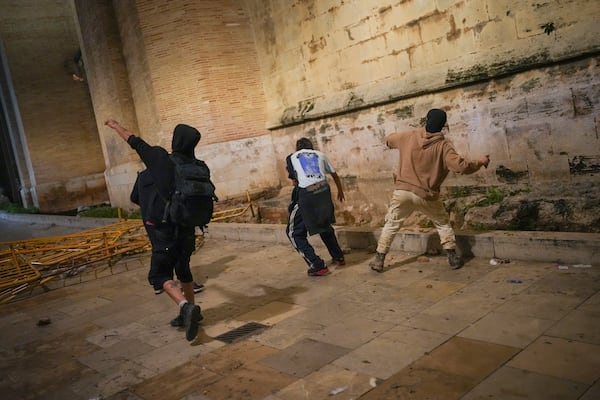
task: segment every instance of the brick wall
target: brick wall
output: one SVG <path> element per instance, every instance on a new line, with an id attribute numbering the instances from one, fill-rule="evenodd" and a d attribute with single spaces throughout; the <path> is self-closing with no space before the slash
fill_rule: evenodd
<path id="1" fill-rule="evenodd" d="M 270 134 L 265 125 L 266 115 L 266 104 L 253 35 L 246 9 L 237 1 L 172 1 L 147 0 L 114 2 L 115 10 L 120 30 L 125 64 L 127 68 L 139 134 L 149 143 L 161 145 L 170 151 L 173 128 L 180 122 L 195 126 L 202 134 L 202 139 L 195 154 L 208 163 L 220 198 L 225 199 L 279 185 L 278 176 L 273 173 L 275 162 Z M 117 198 L 124 198 L 125 191 L 111 195 L 114 204 L 127 204 Z M 131 167 L 125 165 L 112 170 L 126 171 L 131 184 L 135 176 L 130 173 Z M 110 177 L 109 188 L 117 180 Z M 103 79 L 112 79 L 102 72 Z"/>
<path id="2" fill-rule="evenodd" d="M 137 10 L 155 103 L 165 137 L 169 137 L 175 124 L 183 122 L 196 127 L 203 133 L 203 144 L 218 143 L 268 134 L 265 128 L 265 109 L 266 105 L 250 21 L 242 4 L 236 1 L 171 1 L 149 0 L 137 2 Z M 170 142 L 164 140 L 168 147 Z"/>
<path id="3" fill-rule="evenodd" d="M 108 200 L 104 184 L 98 184 L 97 174 L 102 174 L 104 167 L 103 156 L 100 146 L 87 83 L 74 81 L 72 77 L 72 61 L 79 47 L 78 39 L 70 1 L 0 0 L 0 31 L 12 77 L 33 170 L 31 180 L 26 183 L 36 193 L 40 209 L 47 211 L 58 211 L 73 208 L 91 201 L 100 202 Z M 73 180 L 77 180 L 79 184 L 73 185 Z"/>

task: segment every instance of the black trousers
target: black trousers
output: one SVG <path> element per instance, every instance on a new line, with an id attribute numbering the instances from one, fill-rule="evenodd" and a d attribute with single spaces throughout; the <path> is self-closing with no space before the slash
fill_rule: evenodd
<path id="1" fill-rule="evenodd" d="M 148 280 L 155 290 L 161 289 L 164 283 L 169 280 L 174 280 L 174 273 L 180 282 L 185 283 L 193 282 L 193 278 L 190 268 L 190 259 L 191 255 L 195 249 L 195 232 L 193 228 L 185 228 L 172 225 L 171 224 L 158 226 L 145 224 L 152 248 L 151 263 L 148 275 Z"/>
<path id="2" fill-rule="evenodd" d="M 301 209 L 297 203 L 292 203 L 289 208 L 290 212 L 286 230 L 286 234 L 292 245 L 303 258 L 307 264 L 309 268 L 319 269 L 325 266 L 325 261 L 316 254 L 313 247 L 308 240 L 308 232 L 304 222 Z M 328 229 L 324 230 L 318 234 L 327 248 L 332 258 L 338 260 L 342 260 L 344 256 L 336 237 L 333 227 L 329 225 Z"/>

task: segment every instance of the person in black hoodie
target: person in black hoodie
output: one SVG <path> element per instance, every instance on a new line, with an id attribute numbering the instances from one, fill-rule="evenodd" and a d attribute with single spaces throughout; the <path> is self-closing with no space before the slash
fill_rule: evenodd
<path id="1" fill-rule="evenodd" d="M 171 326 L 185 326 L 187 341 L 193 341 L 198 331 L 198 324 L 202 319 L 201 310 L 194 300 L 194 282 L 189 263 L 191 255 L 195 249 L 195 228 L 179 226 L 163 221 L 165 205 L 174 188 L 174 164 L 166 150 L 159 146 L 151 146 L 142 139 L 136 136 L 113 119 L 108 119 L 104 124 L 116 131 L 138 154 L 147 168 L 138 175 L 131 194 L 131 201 L 139 205 L 143 222 L 152 246 L 151 263 L 147 281 L 154 287 L 155 292 L 164 290 L 173 301 L 179 305 L 180 311 L 177 317 L 171 322 Z M 176 156 L 195 160 L 194 150 L 201 137 L 200 132 L 191 126 L 179 124 L 174 129 L 172 141 L 172 152 Z M 174 277 L 174 273 L 181 284 L 181 289 Z"/>

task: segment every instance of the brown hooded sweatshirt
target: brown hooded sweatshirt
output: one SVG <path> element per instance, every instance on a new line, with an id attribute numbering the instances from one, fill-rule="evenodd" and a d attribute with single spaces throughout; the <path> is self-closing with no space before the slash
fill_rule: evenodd
<path id="1" fill-rule="evenodd" d="M 386 137 L 387 146 L 398 150 L 400 154 L 399 166 L 396 174 L 395 185 L 397 189 L 406 190 L 414 193 L 425 200 L 434 200 L 439 197 L 440 187 L 450 171 L 461 174 L 470 174 L 476 172 L 483 165 L 478 161 L 469 161 L 458 155 L 451 143 L 446 140 L 442 133 L 428 133 L 424 131 L 398 132 L 392 133 Z"/>

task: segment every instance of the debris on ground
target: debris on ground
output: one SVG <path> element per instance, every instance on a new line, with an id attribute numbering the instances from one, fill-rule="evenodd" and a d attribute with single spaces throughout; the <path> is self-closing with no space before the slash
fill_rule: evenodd
<path id="1" fill-rule="evenodd" d="M 348 388 L 348 386 L 342 386 L 344 387 L 339 387 L 330 391 L 329 395 L 332 396 L 334 396 L 347 390 Z"/>
<path id="2" fill-rule="evenodd" d="M 429 257 L 425 256 L 419 256 L 417 259 L 417 261 L 423 263 L 428 262 L 430 261 Z"/>
<path id="3" fill-rule="evenodd" d="M 490 265 L 494 265 L 505 264 L 510 263 L 510 259 L 506 258 L 497 258 L 495 257 L 490 260 Z"/>
<path id="4" fill-rule="evenodd" d="M 570 267 L 575 268 L 581 268 L 583 269 L 592 267 L 592 265 L 588 264 L 582 264 L 566 265 L 558 265 L 557 263 L 556 267 L 560 270 L 566 270 L 570 268 Z"/>

